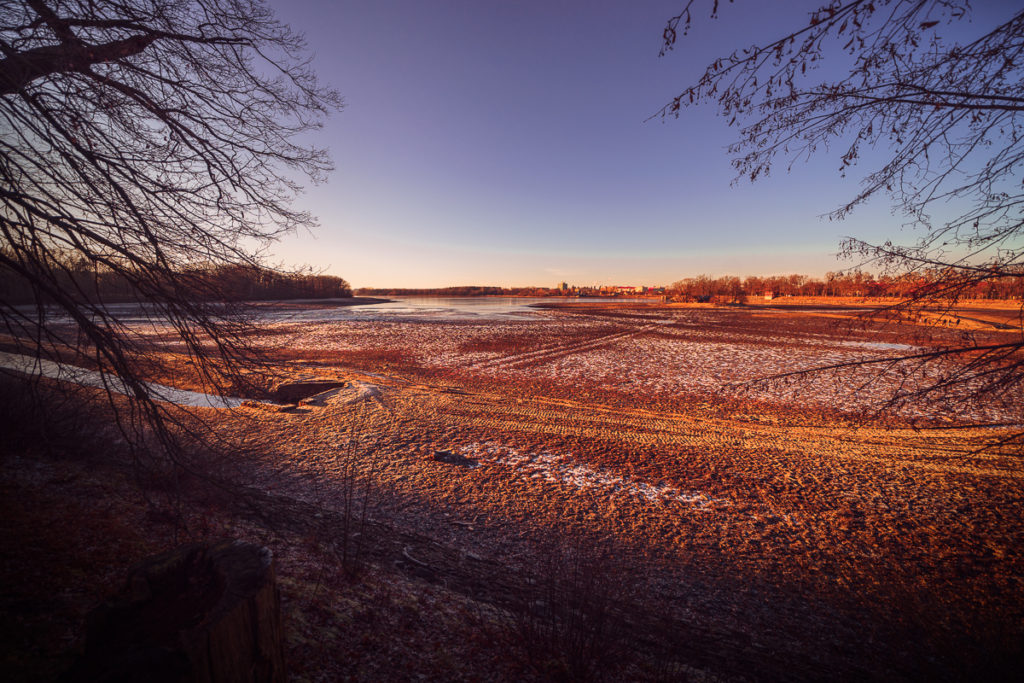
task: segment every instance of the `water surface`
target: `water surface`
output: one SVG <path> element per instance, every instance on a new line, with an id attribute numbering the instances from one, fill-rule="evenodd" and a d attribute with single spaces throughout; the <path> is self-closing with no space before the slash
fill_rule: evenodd
<path id="1" fill-rule="evenodd" d="M 130 388 L 122 379 L 115 375 L 24 355 L 0 352 L 0 368 L 32 376 L 40 376 L 81 385 L 101 388 L 118 393 L 128 395 L 132 393 Z M 189 391 L 151 382 L 143 382 L 156 400 L 174 404 L 179 406 L 225 408 L 239 407 L 244 399 L 231 397 L 224 397 L 198 392 Z"/>
<path id="2" fill-rule="evenodd" d="M 406 297 L 394 297 L 387 303 L 353 306 L 321 307 L 299 310 L 269 310 L 261 314 L 264 320 L 273 321 L 318 322 L 348 320 L 394 320 L 431 321 L 517 319 L 528 319 L 544 314 L 534 306 L 543 303 L 576 303 L 580 302 L 599 303 L 634 301 L 650 301 L 646 299 L 619 298 L 611 299 L 568 297 L 507 297 L 491 296 L 469 297 L 449 297 L 410 296 Z"/>

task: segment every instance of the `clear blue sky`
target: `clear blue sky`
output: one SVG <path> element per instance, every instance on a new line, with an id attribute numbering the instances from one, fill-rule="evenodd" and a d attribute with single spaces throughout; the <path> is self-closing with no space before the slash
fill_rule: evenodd
<path id="1" fill-rule="evenodd" d="M 839 178 L 836 156 L 823 155 L 759 182 L 734 184 L 726 147 L 737 135 L 710 107 L 685 111 L 680 119 L 644 121 L 693 79 L 711 59 L 737 47 L 773 38 L 806 21 L 808 9 L 820 3 L 723 3 L 723 19 L 703 23 L 667 57 L 657 57 L 665 19 L 678 12 L 683 0 L 481 2 L 477 0 L 341 0 L 272 0 L 280 18 L 307 37 L 320 78 L 340 91 L 347 105 L 312 140 L 329 149 L 337 169 L 326 184 L 310 188 L 299 203 L 321 219 L 318 230 L 286 238 L 272 250 L 276 259 L 291 265 L 306 264 L 346 278 L 356 287 L 433 287 L 469 284 L 553 286 L 564 279 L 573 284 L 664 284 L 699 273 L 744 275 L 798 272 L 816 275 L 845 266 L 833 256 L 844 234 L 875 241 L 900 234 L 901 219 L 881 200 L 837 224 L 821 217 L 857 192 L 858 175 Z"/>

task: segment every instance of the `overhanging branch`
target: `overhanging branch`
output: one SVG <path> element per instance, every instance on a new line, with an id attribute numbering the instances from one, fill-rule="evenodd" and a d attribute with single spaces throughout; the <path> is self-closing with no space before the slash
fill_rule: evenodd
<path id="1" fill-rule="evenodd" d="M 110 42 L 100 45 L 76 44 L 65 44 L 44 46 L 12 54 L 0 61 L 0 95 L 7 95 L 20 91 L 34 81 L 54 74 L 83 71 L 96 64 L 116 61 L 140 53 L 160 37 L 156 34 L 144 34 Z"/>

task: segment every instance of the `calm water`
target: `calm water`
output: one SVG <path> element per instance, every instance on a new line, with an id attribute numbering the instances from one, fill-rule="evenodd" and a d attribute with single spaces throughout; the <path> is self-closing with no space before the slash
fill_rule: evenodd
<path id="1" fill-rule="evenodd" d="M 532 306 L 542 303 L 585 302 L 594 303 L 608 303 L 608 299 L 565 297 L 392 297 L 392 302 L 359 306 L 340 306 L 336 308 L 318 308 L 295 311 L 267 311 L 265 319 L 274 321 L 283 320 L 306 322 L 345 320 L 477 320 L 500 319 L 529 319 L 542 313 Z M 615 301 L 650 301 L 645 299 L 634 299 L 620 298 Z"/>
<path id="2" fill-rule="evenodd" d="M 300 301 L 296 308 L 264 308 L 257 313 L 260 320 L 271 322 L 283 321 L 314 322 L 349 320 L 383 320 L 394 319 L 417 320 L 477 320 L 507 318 L 529 318 L 540 314 L 533 304 L 560 302 L 607 302 L 607 299 L 567 297 L 442 297 L 411 296 L 407 297 L 388 297 L 391 301 L 379 304 L 351 306 L 342 305 L 331 306 L 329 300 L 309 300 L 309 308 L 303 309 Z M 162 320 L 157 308 L 143 304 L 126 303 L 105 305 L 105 310 L 122 323 L 129 325 L 142 325 Z M 71 322 L 70 318 L 55 308 L 49 318 L 54 322 Z M 642 299 L 621 298 L 616 301 L 647 301 Z M 27 313 L 32 312 L 28 307 L 24 307 Z"/>

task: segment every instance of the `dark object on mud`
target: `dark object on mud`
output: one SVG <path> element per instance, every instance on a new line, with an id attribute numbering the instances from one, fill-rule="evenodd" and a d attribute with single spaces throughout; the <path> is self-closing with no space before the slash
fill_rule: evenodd
<path id="1" fill-rule="evenodd" d="M 93 610 L 88 617 L 85 654 L 64 677 L 64 681 L 157 681 L 161 682 L 224 681 L 274 682 L 286 680 L 278 590 L 270 550 L 239 541 L 227 541 L 209 545 L 195 543 L 149 559 L 133 568 L 122 592 Z"/>
<path id="2" fill-rule="evenodd" d="M 272 392 L 274 399 L 284 403 L 297 403 L 303 399 L 311 397 L 328 390 L 347 386 L 347 381 L 331 380 L 309 380 L 302 381 L 283 382 L 274 387 Z"/>
<path id="3" fill-rule="evenodd" d="M 434 452 L 433 456 L 433 460 L 444 463 L 454 465 L 466 467 L 475 467 L 479 464 L 476 460 L 445 450 L 439 450 Z"/>

